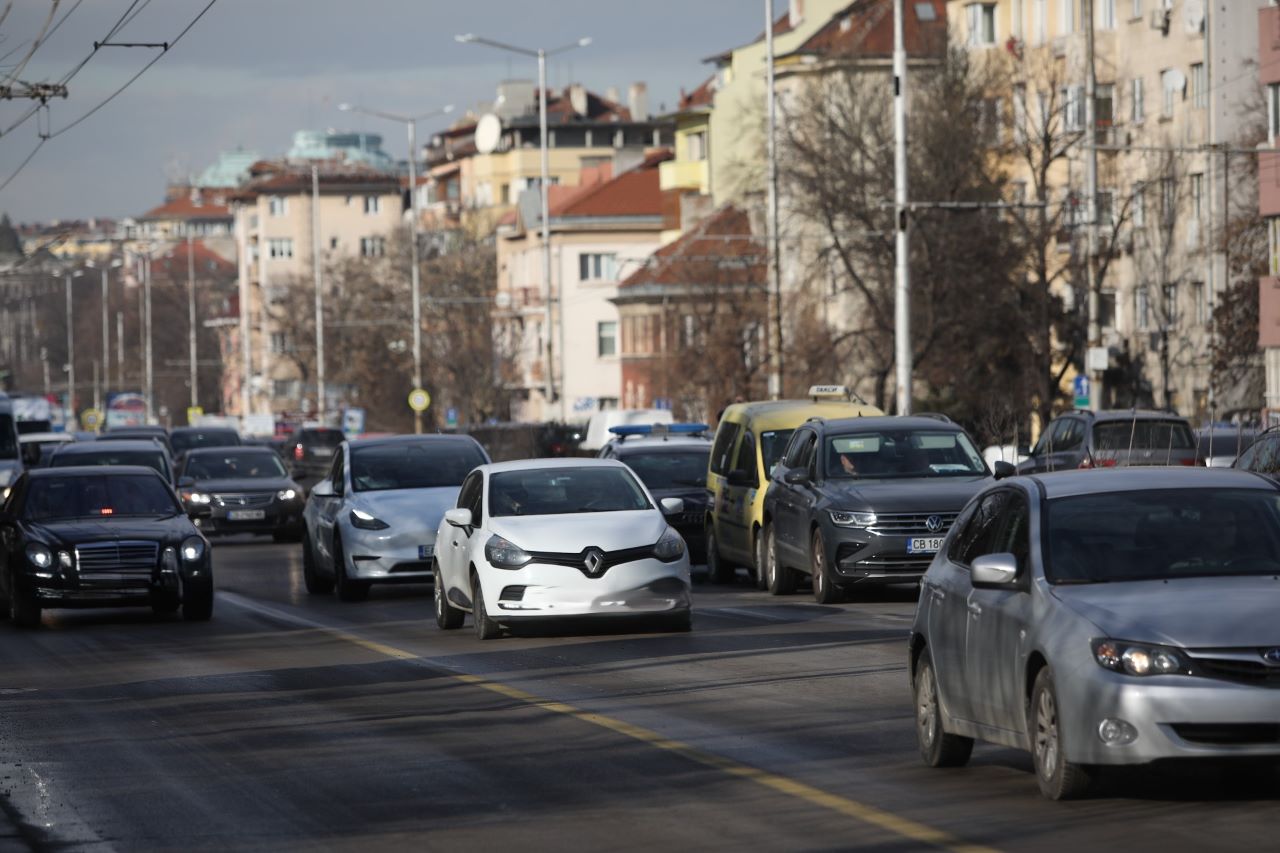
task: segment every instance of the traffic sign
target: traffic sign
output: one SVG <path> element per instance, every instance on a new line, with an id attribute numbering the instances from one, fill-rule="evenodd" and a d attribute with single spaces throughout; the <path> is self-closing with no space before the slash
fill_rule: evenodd
<path id="1" fill-rule="evenodd" d="M 458 424 L 458 413 L 456 408 L 451 407 L 446 410 L 445 422 L 446 420 L 446 427 L 452 428 L 456 428 Z"/>
<path id="2" fill-rule="evenodd" d="M 203 408 L 199 406 L 191 406 L 186 409 L 188 425 L 195 426 L 204 413 Z"/>
<path id="3" fill-rule="evenodd" d="M 1091 406 L 1090 383 L 1088 376 L 1085 374 L 1078 374 L 1074 379 L 1073 386 L 1074 404 L 1076 408 L 1085 409 Z"/>
<path id="4" fill-rule="evenodd" d="M 95 431 L 102 425 L 104 416 L 100 410 L 92 408 L 84 410 L 81 414 L 81 421 L 84 427 L 90 431 Z"/>
<path id="5" fill-rule="evenodd" d="M 431 400 L 430 394 L 424 389 L 416 388 L 411 391 L 408 397 L 408 404 L 411 409 L 416 412 L 423 412 L 427 410 L 430 404 Z"/>

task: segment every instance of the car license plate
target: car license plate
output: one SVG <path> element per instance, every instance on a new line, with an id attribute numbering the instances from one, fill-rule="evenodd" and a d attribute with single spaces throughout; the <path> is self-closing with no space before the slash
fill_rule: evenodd
<path id="1" fill-rule="evenodd" d="M 929 554 L 936 553 L 941 547 L 944 537 L 926 537 L 924 538 L 912 538 L 908 540 L 907 548 L 908 554 Z"/>
<path id="2" fill-rule="evenodd" d="M 434 545 L 420 545 L 418 548 L 419 559 L 428 559 L 433 557 L 434 553 Z"/>
<path id="3" fill-rule="evenodd" d="M 261 520 L 265 518 L 265 511 L 260 509 L 246 509 L 244 510 L 229 510 L 227 514 L 227 520 L 234 521 Z"/>
<path id="4" fill-rule="evenodd" d="M 314 447 L 311 451 L 312 455 L 318 457 L 332 457 L 333 453 L 333 448 L 327 447 Z"/>

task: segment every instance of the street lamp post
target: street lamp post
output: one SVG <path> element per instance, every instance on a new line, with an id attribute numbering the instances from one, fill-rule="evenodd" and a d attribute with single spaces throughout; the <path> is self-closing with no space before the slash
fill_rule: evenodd
<path id="1" fill-rule="evenodd" d="M 413 385 L 415 389 L 422 388 L 421 337 L 421 304 L 418 235 L 419 217 L 416 161 L 417 153 L 416 126 L 419 121 L 450 113 L 453 109 L 453 105 L 447 105 L 441 109 L 413 116 L 403 115 L 365 108 L 344 102 L 337 107 L 343 111 L 355 112 L 371 116 L 405 123 L 407 130 L 409 153 L 408 161 L 411 208 L 411 277 L 413 328 Z M 414 410 L 415 433 L 422 433 L 422 411 Z M 321 310 L 317 307 L 317 324 Z"/>
<path id="2" fill-rule="evenodd" d="M 540 207 L 543 286 L 546 307 L 545 316 L 545 352 L 547 374 L 546 401 L 549 407 L 555 389 L 551 355 L 552 314 L 551 307 L 551 277 L 552 259 L 550 241 L 549 208 L 549 156 L 548 137 L 546 63 L 547 58 L 576 48 L 588 46 L 593 39 L 587 37 L 551 50 L 522 48 L 469 33 L 454 37 L 459 43 L 481 44 L 527 57 L 536 58 L 538 64 L 540 145 Z M 565 361 L 564 344 L 564 301 L 561 287 L 557 295 L 559 317 L 561 422 L 568 422 L 568 404 L 564 386 Z"/>
<path id="3" fill-rule="evenodd" d="M 75 389 L 76 385 L 75 366 L 75 347 L 73 313 L 72 279 L 83 275 L 83 270 L 67 271 L 64 276 L 65 288 L 66 331 L 67 351 L 67 408 L 71 410 L 72 417 L 75 418 Z"/>

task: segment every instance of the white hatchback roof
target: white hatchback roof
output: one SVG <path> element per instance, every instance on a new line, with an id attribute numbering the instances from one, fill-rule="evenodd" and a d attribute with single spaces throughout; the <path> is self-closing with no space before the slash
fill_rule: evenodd
<path id="1" fill-rule="evenodd" d="M 594 458 L 566 457 L 564 458 L 539 458 L 519 460 L 488 464 L 476 467 L 486 474 L 515 471 L 550 469 L 562 469 L 592 467 L 611 467 L 628 468 L 622 463 L 615 460 Z"/>

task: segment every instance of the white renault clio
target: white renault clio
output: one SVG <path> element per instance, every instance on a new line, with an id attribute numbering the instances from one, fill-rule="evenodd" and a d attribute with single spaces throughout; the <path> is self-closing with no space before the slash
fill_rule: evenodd
<path id="1" fill-rule="evenodd" d="M 520 621 L 577 616 L 625 615 L 649 616 L 673 630 L 689 631 L 691 616 L 689 561 L 684 541 L 663 516 L 683 510 L 681 499 L 669 498 L 659 504 L 621 461 L 596 459 L 539 459 L 483 465 L 470 472 L 460 490 L 457 507 L 446 512 L 437 533 L 434 570 L 436 621 L 444 629 L 460 628 L 467 612 L 472 612 L 478 638 L 492 639 L 506 626 Z"/>

